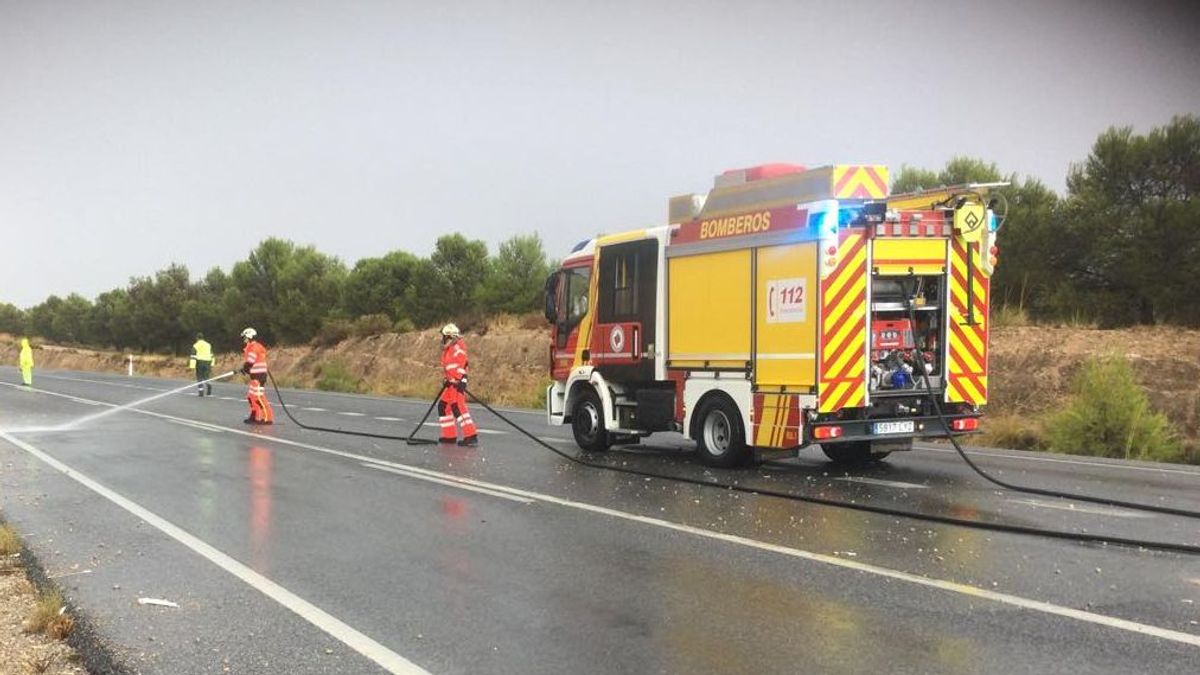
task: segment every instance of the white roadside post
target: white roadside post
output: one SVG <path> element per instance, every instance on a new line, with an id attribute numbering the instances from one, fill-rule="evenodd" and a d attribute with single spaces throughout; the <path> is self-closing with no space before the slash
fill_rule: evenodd
<path id="1" fill-rule="evenodd" d="M 133 356 L 130 352 L 128 355 L 128 376 L 131 377 L 133 376 Z"/>

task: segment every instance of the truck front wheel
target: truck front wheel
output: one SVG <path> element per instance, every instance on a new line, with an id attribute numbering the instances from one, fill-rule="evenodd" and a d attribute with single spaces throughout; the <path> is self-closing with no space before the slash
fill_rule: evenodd
<path id="1" fill-rule="evenodd" d="M 579 447 L 586 451 L 593 452 L 599 452 L 607 450 L 611 443 L 610 437 L 605 427 L 602 404 L 596 392 L 589 386 L 583 389 L 573 407 L 572 416 L 572 429 L 575 440 Z"/>
<path id="2" fill-rule="evenodd" d="M 734 405 L 726 397 L 716 396 L 705 402 L 697 412 L 698 421 L 697 446 L 700 459 L 706 465 L 720 467 L 732 467 L 744 462 L 747 456 L 747 449 L 741 416 Z"/>

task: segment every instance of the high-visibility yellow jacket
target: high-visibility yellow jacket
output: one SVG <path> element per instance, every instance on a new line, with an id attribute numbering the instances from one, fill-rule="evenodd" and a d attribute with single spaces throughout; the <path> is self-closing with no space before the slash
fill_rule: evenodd
<path id="1" fill-rule="evenodd" d="M 195 342 L 193 346 L 192 352 L 190 357 L 189 368 L 194 369 L 197 361 L 203 361 L 211 363 L 213 360 L 213 354 L 211 344 L 201 338 Z"/>
<path id="2" fill-rule="evenodd" d="M 21 342 L 21 348 L 19 356 L 19 364 L 21 368 L 32 368 L 34 364 L 33 359 L 32 350 L 28 338 L 23 338 Z"/>

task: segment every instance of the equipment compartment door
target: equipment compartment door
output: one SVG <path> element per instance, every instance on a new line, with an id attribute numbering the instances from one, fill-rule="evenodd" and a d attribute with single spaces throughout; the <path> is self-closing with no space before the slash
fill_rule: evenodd
<path id="1" fill-rule="evenodd" d="M 819 412 L 834 412 L 846 407 L 862 407 L 868 404 L 867 318 L 868 314 L 868 245 L 863 231 L 856 229 L 842 229 L 835 243 L 822 253 L 826 263 L 822 264 L 821 294 L 821 318 Z M 823 247 L 834 242 L 822 242 Z"/>
<path id="2" fill-rule="evenodd" d="M 817 287 L 817 242 L 807 242 L 756 249 L 756 299 L 754 384 L 760 386 L 785 386 L 791 388 L 810 388 L 816 384 L 816 339 L 819 311 L 815 298 Z"/>
<path id="3" fill-rule="evenodd" d="M 980 268 L 978 245 L 967 244 L 959 237 L 954 237 L 951 251 L 950 302 L 948 345 L 948 383 L 946 401 L 983 405 L 988 401 L 988 334 L 990 281 Z"/>

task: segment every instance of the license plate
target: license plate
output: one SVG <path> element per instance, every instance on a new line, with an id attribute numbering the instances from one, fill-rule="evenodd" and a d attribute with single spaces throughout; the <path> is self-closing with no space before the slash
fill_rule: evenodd
<path id="1" fill-rule="evenodd" d="M 880 434 L 913 433 L 915 428 L 913 421 L 909 420 L 910 421 L 879 422 L 873 424 L 873 434 Z"/>

